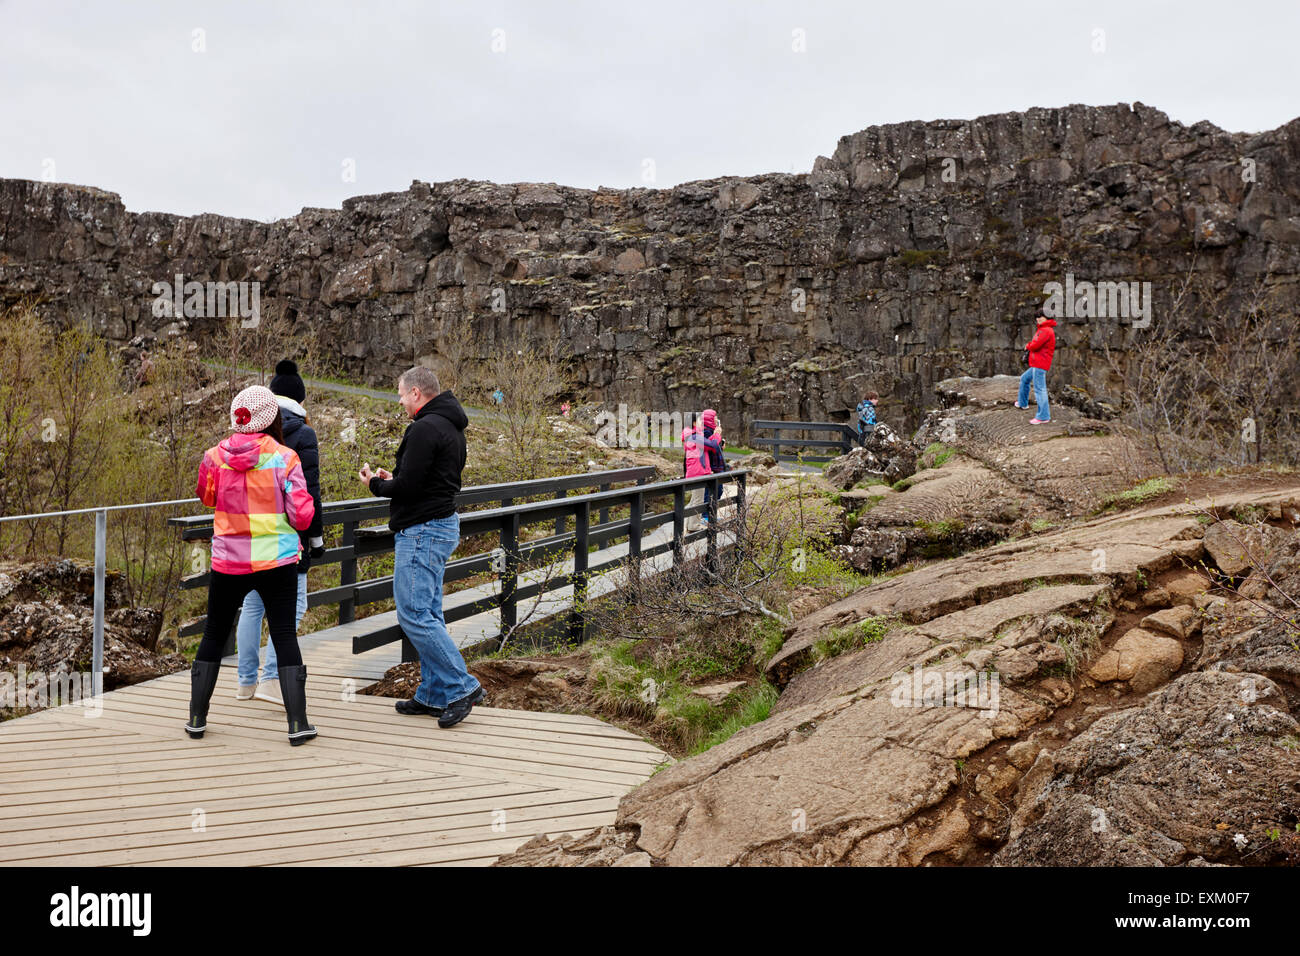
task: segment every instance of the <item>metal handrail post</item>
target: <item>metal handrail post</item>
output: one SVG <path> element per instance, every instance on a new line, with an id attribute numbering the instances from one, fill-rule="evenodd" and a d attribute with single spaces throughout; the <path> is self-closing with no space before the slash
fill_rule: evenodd
<path id="1" fill-rule="evenodd" d="M 95 511 L 94 593 L 93 604 L 93 691 L 95 698 L 100 698 L 103 693 L 104 647 L 105 579 L 106 551 L 106 510 Z"/>
<path id="2" fill-rule="evenodd" d="M 577 508 L 575 518 L 573 591 L 573 608 L 569 622 L 569 640 L 580 644 L 585 641 L 587 624 L 586 607 L 588 596 L 588 561 L 590 506 L 585 502 Z"/>

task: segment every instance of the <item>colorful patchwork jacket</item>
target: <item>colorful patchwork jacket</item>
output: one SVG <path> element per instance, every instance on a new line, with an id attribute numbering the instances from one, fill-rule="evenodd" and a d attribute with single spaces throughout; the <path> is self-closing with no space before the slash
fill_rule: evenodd
<path id="1" fill-rule="evenodd" d="M 299 562 L 300 545 L 298 531 L 309 528 L 316 510 L 297 454 L 265 434 L 235 434 L 205 452 L 199 471 L 196 492 L 203 504 L 216 508 L 212 546 L 212 570 L 227 574 L 246 574 Z"/>

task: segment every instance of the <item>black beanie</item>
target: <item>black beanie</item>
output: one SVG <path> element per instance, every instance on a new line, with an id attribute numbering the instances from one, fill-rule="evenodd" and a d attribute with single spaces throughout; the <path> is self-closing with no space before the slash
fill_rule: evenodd
<path id="1" fill-rule="evenodd" d="M 300 376 L 295 362 L 287 358 L 277 363 L 274 376 L 270 379 L 269 388 L 274 394 L 288 398 L 300 403 L 305 402 L 306 392 L 304 383 Z"/>

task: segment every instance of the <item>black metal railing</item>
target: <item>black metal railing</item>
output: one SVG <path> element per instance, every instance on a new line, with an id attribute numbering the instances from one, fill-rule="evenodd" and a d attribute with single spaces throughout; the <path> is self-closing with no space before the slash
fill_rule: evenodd
<path id="1" fill-rule="evenodd" d="M 758 420 L 751 423 L 751 447 L 772 447 L 774 458 L 780 461 L 824 462 L 833 460 L 833 457 L 781 453 L 781 448 L 835 448 L 840 455 L 847 454 L 858 440 L 858 433 L 853 426 L 842 423 L 814 422 L 793 422 Z M 782 432 L 824 432 L 839 436 L 832 440 L 797 437 L 783 437 Z M 760 430 L 774 432 L 776 437 L 759 437 L 755 434 Z"/>
<path id="2" fill-rule="evenodd" d="M 461 540 L 481 535 L 497 535 L 497 548 L 447 562 L 443 585 L 484 573 L 494 573 L 501 584 L 498 593 L 449 608 L 444 597 L 444 619 L 448 624 L 500 608 L 500 636 L 518 625 L 518 603 L 573 585 L 573 607 L 565 627 L 570 640 L 585 640 L 586 622 L 583 610 L 591 577 L 624 562 L 621 555 L 590 565 L 588 552 L 626 537 L 634 575 L 641 561 L 672 550 L 675 565 L 685 560 L 685 547 L 696 540 L 706 539 L 705 564 L 717 567 L 717 503 L 723 484 L 736 481 L 738 506 L 743 507 L 747 470 L 647 484 L 655 469 L 648 467 L 463 489 L 456 505 L 493 502 L 499 507 L 460 514 Z M 395 535 L 386 526 L 362 527 L 362 522 L 388 519 L 389 498 L 372 498 L 323 505 L 327 524 L 343 524 L 347 544 L 327 551 L 324 560 L 351 561 L 351 580 L 308 593 L 308 605 L 339 604 L 341 624 L 353 621 L 356 606 L 393 597 L 393 575 L 355 581 L 356 559 L 393 552 Z M 403 661 L 415 659 L 414 651 L 397 624 L 380 624 L 353 637 L 354 654 L 401 640 Z M 573 571 L 520 587 L 521 570 L 534 558 L 567 559 L 572 555 Z M 186 539 L 210 538 L 212 517 L 171 519 Z M 670 521 L 673 527 L 672 539 L 643 548 L 643 536 Z M 554 534 L 521 543 L 521 529 L 540 523 L 553 523 Z M 708 503 L 687 507 L 685 495 L 702 486 L 712 489 Z M 689 534 L 684 530 L 687 517 L 708 514 L 707 527 Z M 669 510 L 648 512 L 646 502 L 672 497 Z M 185 579 L 181 587 L 206 587 L 207 573 Z M 515 499 L 555 493 L 556 499 L 514 505 Z M 182 636 L 202 632 L 203 618 L 181 629 Z M 570 497 L 563 492 L 594 485 L 600 490 Z M 627 507 L 628 517 L 610 521 L 609 511 Z M 612 488 L 612 484 L 633 480 L 633 488 Z M 570 517 L 575 530 L 567 530 Z"/>
<path id="3" fill-rule="evenodd" d="M 327 549 L 322 557 L 312 560 L 313 566 L 341 564 L 339 586 L 308 592 L 308 607 L 338 604 L 338 624 L 354 621 L 357 599 L 351 594 L 358 588 L 357 571 L 356 532 L 363 522 L 388 519 L 390 498 L 369 497 L 322 504 L 322 524 L 326 527 L 342 525 L 339 545 Z M 455 498 L 458 510 L 478 504 L 493 503 L 508 506 L 518 499 L 550 495 L 563 499 L 571 490 L 593 488 L 605 491 L 625 482 L 643 484 L 658 473 L 653 466 L 637 467 L 575 474 L 531 481 L 470 486 L 462 489 Z M 205 515 L 169 519 L 168 524 L 181 528 L 182 540 L 210 540 L 213 532 L 213 516 Z M 183 578 L 179 584 L 182 589 L 207 587 L 210 573 L 205 571 Z M 181 627 L 177 634 L 182 637 L 202 633 L 207 619 L 203 616 Z M 233 630 L 226 650 L 233 654 Z M 556 533 L 563 533 L 563 527 L 557 520 Z"/>

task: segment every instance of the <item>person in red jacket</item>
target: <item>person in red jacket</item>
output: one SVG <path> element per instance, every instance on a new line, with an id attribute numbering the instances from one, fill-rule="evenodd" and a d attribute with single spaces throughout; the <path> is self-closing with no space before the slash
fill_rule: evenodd
<path id="1" fill-rule="evenodd" d="M 1028 354 L 1028 367 L 1021 377 L 1016 407 L 1027 410 L 1029 390 L 1032 385 L 1037 406 L 1036 415 L 1030 423 L 1035 425 L 1050 422 L 1050 409 L 1046 385 L 1046 372 L 1050 369 L 1055 349 L 1055 320 L 1046 316 L 1041 308 L 1036 315 L 1037 331 L 1025 348 Z"/>

